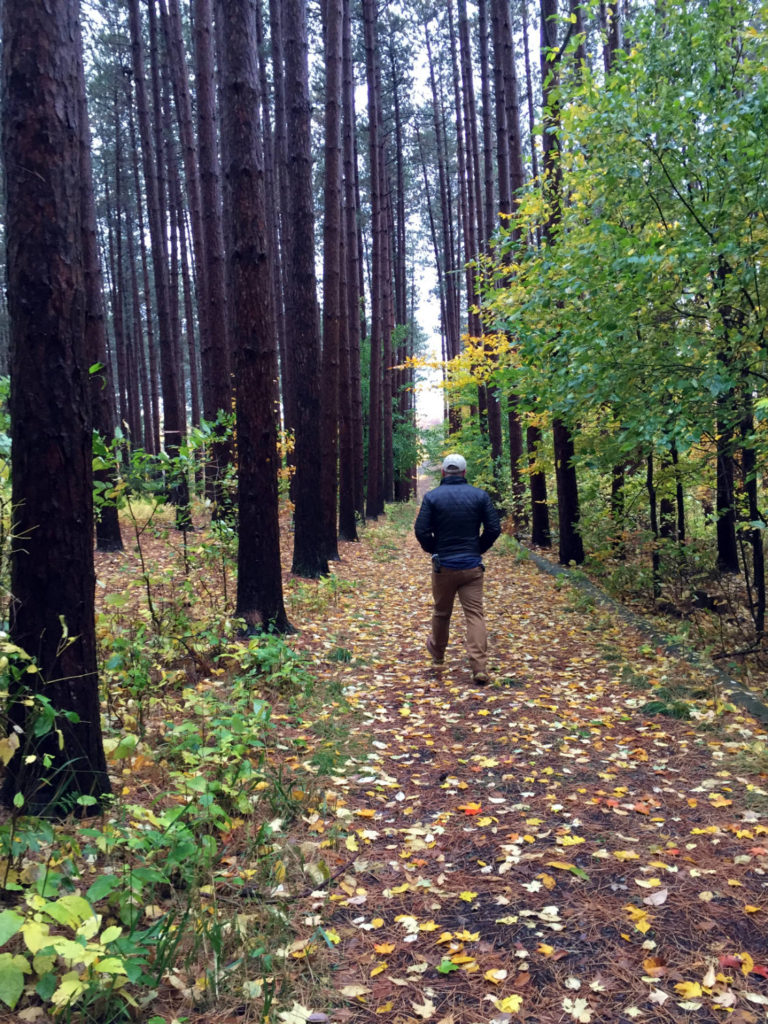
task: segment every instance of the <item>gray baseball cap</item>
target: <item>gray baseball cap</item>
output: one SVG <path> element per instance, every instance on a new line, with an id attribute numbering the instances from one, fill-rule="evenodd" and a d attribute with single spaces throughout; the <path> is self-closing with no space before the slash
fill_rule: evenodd
<path id="1" fill-rule="evenodd" d="M 465 472 L 467 465 L 465 458 L 461 455 L 457 453 L 452 453 L 445 457 L 442 464 L 442 471 L 447 474 L 456 474 Z"/>

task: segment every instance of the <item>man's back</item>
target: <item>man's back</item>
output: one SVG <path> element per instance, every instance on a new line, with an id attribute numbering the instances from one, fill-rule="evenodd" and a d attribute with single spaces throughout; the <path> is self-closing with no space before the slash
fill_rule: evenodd
<path id="1" fill-rule="evenodd" d="M 488 550 L 500 534 L 499 517 L 486 492 L 469 484 L 463 476 L 446 476 L 438 487 L 428 492 L 424 499 L 414 527 L 416 536 L 423 549 L 432 554 L 438 554 L 441 564 L 449 565 L 455 559 L 476 559 L 475 564 L 479 564 L 481 555 Z"/>

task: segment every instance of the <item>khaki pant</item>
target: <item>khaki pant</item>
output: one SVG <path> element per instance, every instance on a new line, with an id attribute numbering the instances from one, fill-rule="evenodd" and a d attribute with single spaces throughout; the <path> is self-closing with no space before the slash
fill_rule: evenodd
<path id="1" fill-rule="evenodd" d="M 464 612 L 466 624 L 466 644 L 473 675 L 486 672 L 487 635 L 483 612 L 483 571 L 479 566 L 471 569 L 455 570 L 443 568 L 438 572 L 432 571 L 432 591 L 434 602 L 432 621 L 432 639 L 437 657 L 442 658 L 448 643 L 450 620 L 457 592 Z"/>

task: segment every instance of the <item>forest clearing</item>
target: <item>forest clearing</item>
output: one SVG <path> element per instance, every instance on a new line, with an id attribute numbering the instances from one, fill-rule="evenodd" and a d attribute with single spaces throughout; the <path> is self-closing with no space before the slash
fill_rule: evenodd
<path id="1" fill-rule="evenodd" d="M 154 636 L 136 551 L 97 555 L 101 633 L 117 652 L 128 625 L 146 624 L 145 649 L 150 663 L 184 620 L 190 656 L 163 670 L 115 658 L 102 669 L 108 710 L 105 738 L 115 799 L 100 818 L 20 829 L 12 868 L 6 861 L 6 890 L 17 871 L 41 896 L 27 905 L 42 929 L 100 938 L 110 960 L 72 970 L 67 1020 L 223 1023 L 253 1020 L 354 1022 L 625 1021 L 763 1020 L 768 1002 L 766 944 L 768 841 L 768 748 L 765 730 L 703 672 L 654 645 L 579 590 L 540 571 L 510 536 L 487 555 L 486 604 L 494 683 L 473 687 L 463 650 L 461 615 L 456 619 L 444 669 L 432 667 L 424 646 L 429 621 L 428 560 L 411 535 L 415 506 L 406 504 L 364 531 L 362 543 L 344 545 L 333 575 L 313 582 L 285 576 L 287 607 L 300 631 L 288 638 L 192 638 L 183 578 L 202 602 L 224 602 L 221 574 L 196 560 L 204 539 L 190 534 L 186 575 L 180 539 L 161 518 L 145 539 L 144 563 L 167 638 Z M 6 1020 L 45 1021 L 37 962 L 17 1011 Z M 73 894 L 83 895 L 100 922 L 89 932 Z"/>

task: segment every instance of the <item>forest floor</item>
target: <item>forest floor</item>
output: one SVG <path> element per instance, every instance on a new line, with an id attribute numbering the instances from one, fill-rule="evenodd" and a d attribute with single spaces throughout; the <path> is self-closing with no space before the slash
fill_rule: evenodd
<path id="1" fill-rule="evenodd" d="M 345 722 L 347 759 L 336 764 L 320 801 L 286 828 L 279 841 L 316 864 L 308 886 L 277 885 L 270 897 L 289 918 L 293 939 L 278 952 L 287 962 L 280 995 L 283 1021 L 472 1024 L 476 1022 L 707 1022 L 726 1019 L 741 1024 L 768 1019 L 768 749 L 765 730 L 701 670 L 663 648 L 570 585 L 545 574 L 506 537 L 486 556 L 485 597 L 493 681 L 483 688 L 473 685 L 463 647 L 463 620 L 457 607 L 444 669 L 432 667 L 425 649 L 430 617 L 429 564 L 406 523 L 385 522 L 366 529 L 362 544 L 342 544 L 333 600 L 319 607 L 314 619 L 304 607 L 292 645 L 310 658 L 313 673 L 342 687 L 349 710 L 339 708 L 337 726 Z M 305 762 L 322 740 L 286 715 L 281 744 L 288 770 Z M 258 1019 L 254 1008 L 222 1004 L 185 1012 L 188 1021 L 210 1024 Z M 234 835 L 227 849 L 233 873 L 238 871 L 238 841 Z"/>

